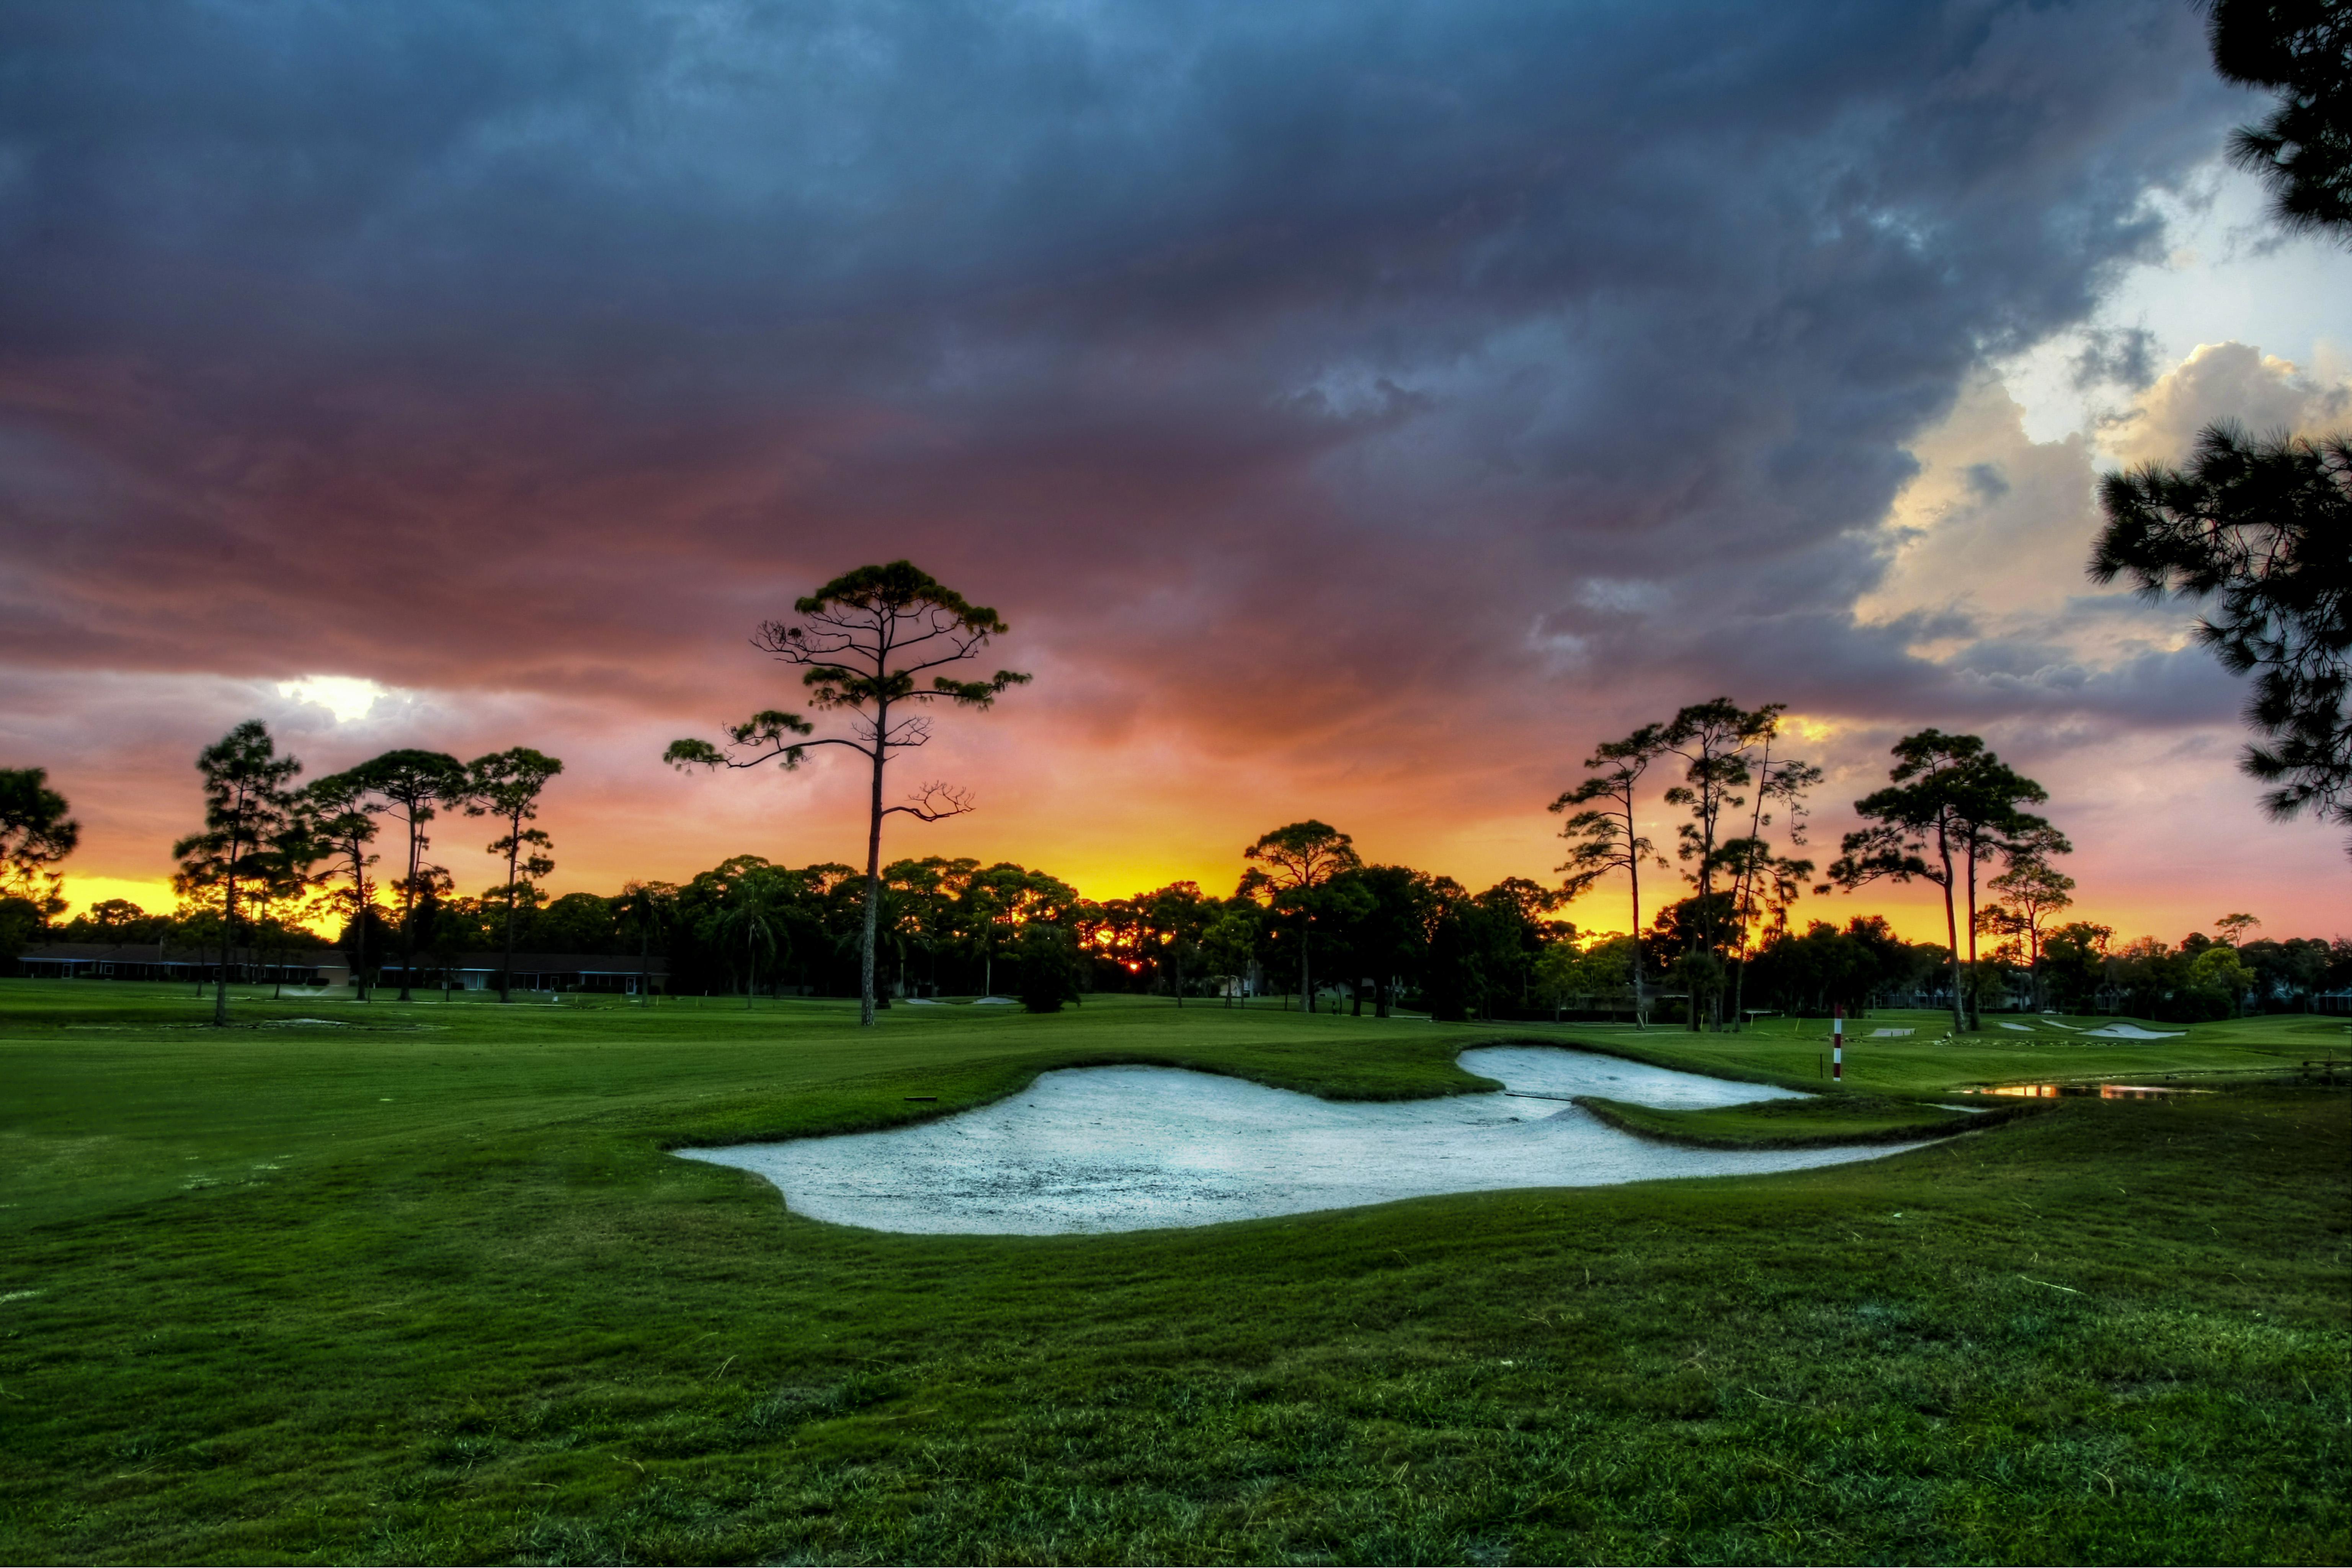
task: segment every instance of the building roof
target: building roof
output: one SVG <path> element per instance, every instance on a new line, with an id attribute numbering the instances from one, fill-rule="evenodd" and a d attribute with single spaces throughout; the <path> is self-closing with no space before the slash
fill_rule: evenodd
<path id="1" fill-rule="evenodd" d="M 159 956 L 158 945 L 152 942 L 110 943 L 47 942 L 26 945 L 19 953 L 19 959 L 79 962 L 116 962 L 136 964 L 217 964 L 221 959 L 218 946 L 164 945 Z M 236 948 L 230 962 L 240 964 L 341 964 L 346 956 L 331 947 L 304 947 L 257 949 L 248 946 Z"/>
<path id="2" fill-rule="evenodd" d="M 48 942 L 27 945 L 19 954 L 20 960 L 184 965 L 212 965 L 219 962 L 218 947 L 165 945 L 160 960 L 156 943 L 105 943 Z M 517 952 L 510 966 L 515 973 L 591 973 L 667 975 L 667 959 L 656 955 L 641 964 L 636 956 Z M 236 948 L 230 962 L 243 965 L 350 966 L 351 954 L 332 947 L 257 950 L 248 946 Z M 498 971 L 508 963 L 499 952 L 467 952 L 448 957 L 447 967 L 456 970 Z M 414 956 L 418 970 L 443 968 L 444 957 L 421 952 Z M 398 967 L 398 954 L 370 955 L 375 967 Z"/>
<path id="3" fill-rule="evenodd" d="M 515 973 L 604 973 L 635 975 L 643 972 L 666 976 L 668 967 L 667 958 L 656 955 L 641 962 L 635 955 L 593 955 L 571 953 L 518 952 L 512 956 L 511 967 Z M 415 955 L 415 966 L 420 969 L 439 969 L 445 965 L 455 971 L 495 971 L 509 966 L 505 955 L 499 952 L 467 952 L 440 957 L 420 951 Z M 381 967 L 399 967 L 398 954 L 385 954 L 379 962 Z"/>

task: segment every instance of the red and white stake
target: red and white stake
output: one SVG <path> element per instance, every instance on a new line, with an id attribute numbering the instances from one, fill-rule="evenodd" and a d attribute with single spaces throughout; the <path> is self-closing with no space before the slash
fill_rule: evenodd
<path id="1" fill-rule="evenodd" d="M 1835 1009 L 1832 1023 L 1832 1079 L 1842 1081 L 1843 1027 L 1844 1022 L 1843 1006 Z"/>

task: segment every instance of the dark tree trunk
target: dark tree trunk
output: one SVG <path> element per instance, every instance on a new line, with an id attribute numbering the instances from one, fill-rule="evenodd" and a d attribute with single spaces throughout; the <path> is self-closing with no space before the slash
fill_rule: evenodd
<path id="1" fill-rule="evenodd" d="M 860 950 L 860 1028 L 874 1027 L 877 1009 L 875 986 L 876 956 L 881 883 L 879 870 L 879 847 L 884 810 L 882 795 L 887 727 L 887 705 L 879 703 L 877 708 L 871 776 L 869 828 L 866 888 Z"/>
<path id="2" fill-rule="evenodd" d="M 1944 871 L 1941 885 L 1946 907 L 1949 959 L 1948 972 L 1952 988 L 1952 1006 L 1956 1032 L 1966 1032 L 1966 1027 L 1955 904 L 1954 868 L 1948 840 L 1939 827 L 1938 850 Z"/>
<path id="3" fill-rule="evenodd" d="M 1301 989 L 1302 1009 L 1311 1015 L 1314 1009 L 1310 967 L 1310 935 L 1307 917 L 1302 914 L 1301 935 Z"/>
<path id="4" fill-rule="evenodd" d="M 1970 1031 L 1981 1031 L 1981 1024 L 1976 990 L 1979 969 L 1977 940 L 1977 836 L 1972 830 L 1967 852 L 1967 907 L 1969 943 L 1967 1015 Z"/>
<path id="5" fill-rule="evenodd" d="M 355 845 L 352 851 L 354 869 L 354 981 L 357 998 L 364 1003 L 368 998 L 366 959 L 367 952 L 367 917 L 369 910 L 364 869 L 364 859 L 361 846 Z"/>
<path id="6" fill-rule="evenodd" d="M 508 886 L 503 936 L 503 948 L 499 984 L 499 998 L 501 1004 L 510 1003 L 511 963 L 514 948 L 514 924 L 517 897 L 516 879 L 519 862 L 520 844 L 520 816 L 510 821 Z"/>
<path id="7" fill-rule="evenodd" d="M 1632 852 L 1636 825 L 1631 804 L 1631 789 L 1629 785 L 1626 813 L 1629 880 L 1631 901 L 1633 956 L 1632 961 L 1635 1028 L 1646 1031 L 1646 1001 L 1639 885 L 1639 856 Z"/>
<path id="8" fill-rule="evenodd" d="M 401 937 L 401 979 L 397 1001 L 411 1002 L 415 948 L 415 916 L 416 895 L 415 883 L 421 862 L 421 837 L 415 818 L 416 808 L 413 803 L 410 807 L 407 876 L 404 889 L 404 904 Z"/>
<path id="9" fill-rule="evenodd" d="M 221 964 L 215 978 L 215 1003 L 214 1023 L 215 1027 L 225 1026 L 227 1020 L 226 987 L 230 956 L 233 948 L 236 906 L 235 845 L 233 841 L 231 849 L 231 870 L 226 881 L 224 916 L 221 943 Z"/>

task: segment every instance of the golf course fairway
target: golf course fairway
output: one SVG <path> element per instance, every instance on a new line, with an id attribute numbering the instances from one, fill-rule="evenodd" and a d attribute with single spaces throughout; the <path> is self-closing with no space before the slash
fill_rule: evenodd
<path id="1" fill-rule="evenodd" d="M 1279 1561 L 2340 1562 L 2352 1555 L 2352 1091 L 2298 1078 L 2304 1061 L 2347 1055 L 2342 1019 L 2249 1019 L 2157 1040 L 1991 1030 L 1947 1042 L 1933 1015 L 1882 1015 L 1914 1035 L 1850 1041 L 1843 1082 L 1820 1078 L 1819 1020 L 1734 1035 L 1362 1019 L 1106 997 L 1053 1017 L 968 1007 L 895 1008 L 861 1033 L 852 1002 L 370 1003 L 236 998 L 226 1030 L 188 993 L 150 986 L 9 981 L 0 991 L 0 1556 L 13 1562 Z M 1465 1047 L 1514 1041 L 1585 1045 L 1675 1068 L 1851 1098 L 1858 1132 L 1905 1124 L 1988 1084 L 2116 1081 L 2176 1091 L 2148 1099 L 2001 1101 L 1984 1124 L 1882 1159 L 1774 1175 L 1462 1195 L 1193 1228 L 1050 1237 L 882 1234 L 801 1218 L 762 1181 L 672 1151 L 888 1127 L 1004 1099 L 1051 1069 L 1129 1063 L 1181 1067 L 1339 1100 L 1412 1100 L 1492 1088 L 1454 1062 Z M 1717 1141 L 1774 1135 L 1773 1116 L 1672 1111 Z M 1805 1137 L 1837 1132 L 1834 1103 L 1804 1113 Z"/>

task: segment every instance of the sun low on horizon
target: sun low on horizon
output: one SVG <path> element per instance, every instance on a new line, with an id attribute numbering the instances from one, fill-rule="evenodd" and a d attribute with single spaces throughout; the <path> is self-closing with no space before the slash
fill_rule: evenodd
<path id="1" fill-rule="evenodd" d="M 0 767 L 44 768 L 83 827 L 65 897 L 171 908 L 172 844 L 198 825 L 197 751 L 252 718 L 316 776 L 402 747 L 466 757 L 525 746 L 563 759 L 543 803 L 554 895 L 688 878 L 730 856 L 863 863 L 866 785 L 848 761 L 695 777 L 664 765 L 665 747 L 805 696 L 754 635 L 839 572 L 904 558 L 1007 622 L 985 659 L 1034 676 L 893 762 L 892 794 L 944 779 L 977 807 L 943 823 L 890 819 L 884 855 L 1021 862 L 1108 900 L 1181 880 L 1229 894 L 1259 833 L 1311 818 L 1349 833 L 1362 857 L 1483 886 L 1560 879 L 1559 798 L 1601 745 L 1708 698 L 1787 706 L 1786 745 L 1822 770 L 1799 853 L 1826 866 L 1906 733 L 1973 734 L 2046 790 L 2083 918 L 2171 942 L 2242 909 L 2273 935 L 2336 936 L 2352 911 L 2339 833 L 2314 814 L 2273 821 L 2239 766 L 2247 690 L 2191 632 L 2198 606 L 2089 577 L 2104 476 L 2184 457 L 2212 422 L 2315 436 L 2352 419 L 2352 252 L 2272 226 L 2261 182 L 2228 162 L 2225 139 L 2263 100 L 2216 78 L 2191 7 L 2109 0 L 1942 23 L 1937 7 L 1885 7 L 1851 29 L 1799 9 L 1759 16 L 1715 77 L 1673 74 L 1682 25 L 1626 10 L 1467 6 L 1384 29 L 1335 6 L 1263 30 L 1204 11 L 1018 9 L 951 26 L 728 10 L 550 20 L 579 73 L 548 76 L 519 37 L 459 28 L 429 8 L 386 19 L 386 47 L 349 48 L 337 22 L 85 20 L 38 41 L 44 94 L 16 110 L 0 227 L 0 525 L 9 538 L 0 646 Z M 1934 888 L 1890 883 L 1796 900 L 1793 924 L 1881 914 L 1910 939 L 1946 940 Z M 444 817 L 431 852 L 467 894 L 500 879 L 481 822 Z M 1561 915 L 1591 932 L 1626 927 L 1627 889 L 1604 880 Z M 1679 816 L 1661 772 L 1643 810 L 1671 862 Z M 1643 914 L 1689 890 L 1675 861 Z"/>

